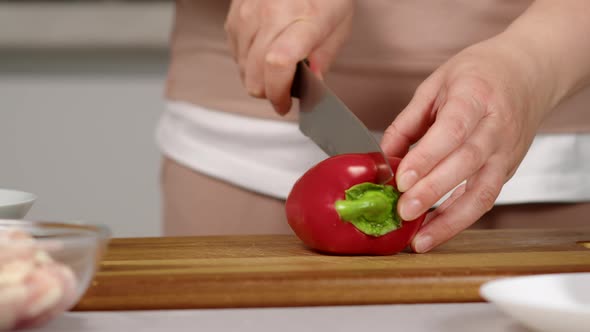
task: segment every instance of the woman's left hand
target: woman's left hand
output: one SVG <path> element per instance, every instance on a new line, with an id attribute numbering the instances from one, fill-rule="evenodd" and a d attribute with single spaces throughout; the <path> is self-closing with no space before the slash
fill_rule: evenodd
<path id="1" fill-rule="evenodd" d="M 398 204 L 398 211 L 404 220 L 412 220 L 429 209 L 445 195 L 457 187 L 449 198 L 428 216 L 426 223 L 414 239 L 412 246 L 416 252 L 425 252 L 446 241 L 471 225 L 492 207 L 506 181 L 513 175 L 526 153 L 543 119 L 556 104 L 553 81 L 535 58 L 520 50 L 518 43 L 503 35 L 491 39 L 472 46 L 459 53 L 443 65 L 421 84 L 411 101 L 385 132 L 381 145 L 388 156 L 404 156 L 396 174 L 397 185 L 403 193 Z"/>

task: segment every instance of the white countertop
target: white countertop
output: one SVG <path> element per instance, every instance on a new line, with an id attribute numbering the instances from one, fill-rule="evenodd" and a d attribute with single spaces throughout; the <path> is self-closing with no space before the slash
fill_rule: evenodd
<path id="1" fill-rule="evenodd" d="M 105 312 L 76 312 L 68 313 L 43 328 L 36 330 L 42 332 L 57 331 L 66 332 L 83 331 L 87 332 L 110 331 L 156 331 L 193 332 L 197 331 L 282 332 L 330 332 L 335 331 L 350 332 L 373 331 L 394 332 L 398 331 L 409 332 L 530 332 L 514 320 L 498 311 L 495 306 L 485 303 L 468 303 L 464 304 L 434 304 L 400 305 L 322 307 L 251 309 L 220 309 L 196 310 Z"/>

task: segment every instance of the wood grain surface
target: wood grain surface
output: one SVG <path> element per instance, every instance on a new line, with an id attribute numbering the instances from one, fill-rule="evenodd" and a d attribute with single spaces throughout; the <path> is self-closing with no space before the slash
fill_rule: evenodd
<path id="1" fill-rule="evenodd" d="M 466 231 L 448 243 L 427 254 L 415 254 L 407 252 L 385 257 L 355 256 L 331 256 L 316 253 L 306 248 L 293 236 L 182 237 L 176 238 L 136 238 L 114 239 L 89 290 L 74 310 L 113 310 L 301 306 L 403 303 L 464 302 L 482 301 L 478 293 L 479 286 L 485 282 L 499 277 L 546 273 L 577 272 L 590 272 L 590 251 L 586 243 L 590 243 L 590 229 L 574 230 L 478 230 Z"/>

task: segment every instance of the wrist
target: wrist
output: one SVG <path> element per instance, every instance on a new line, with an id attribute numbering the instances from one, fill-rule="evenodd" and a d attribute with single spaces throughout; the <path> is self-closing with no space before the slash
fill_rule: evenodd
<path id="1" fill-rule="evenodd" d="M 566 1 L 536 0 L 527 10 L 501 34 L 503 38 L 510 41 L 513 48 L 526 54 L 532 63 L 536 65 L 542 84 L 552 85 L 547 101 L 551 109 L 564 100 L 586 86 L 590 84 L 590 44 L 583 42 L 586 38 L 590 23 L 587 13 L 590 8 L 590 3 L 586 0 L 570 0 Z"/>
<path id="2" fill-rule="evenodd" d="M 509 59 L 508 64 L 508 70 L 515 74 L 513 76 L 518 81 L 514 82 L 507 82 L 508 85 L 520 83 L 519 85 L 523 87 L 522 98 L 527 99 L 527 108 L 532 112 L 540 115 L 541 119 L 545 118 L 568 94 L 570 89 L 560 74 L 552 59 L 530 39 L 519 36 L 521 35 L 505 32 L 495 37 L 496 47 Z"/>

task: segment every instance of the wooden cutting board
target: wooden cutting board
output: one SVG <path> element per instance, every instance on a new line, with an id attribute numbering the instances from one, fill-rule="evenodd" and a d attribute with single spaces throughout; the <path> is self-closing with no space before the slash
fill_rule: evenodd
<path id="1" fill-rule="evenodd" d="M 482 283 L 499 277 L 531 274 L 569 272 L 590 272 L 590 229 L 579 230 L 480 230 L 466 231 L 445 245 L 428 254 L 401 253 L 393 256 L 381 257 L 354 256 L 350 257 L 321 255 L 306 249 L 297 238 L 290 236 L 265 236 L 114 239 L 89 290 L 74 310 L 117 310 L 288 306 L 482 301 L 477 291 Z"/>

